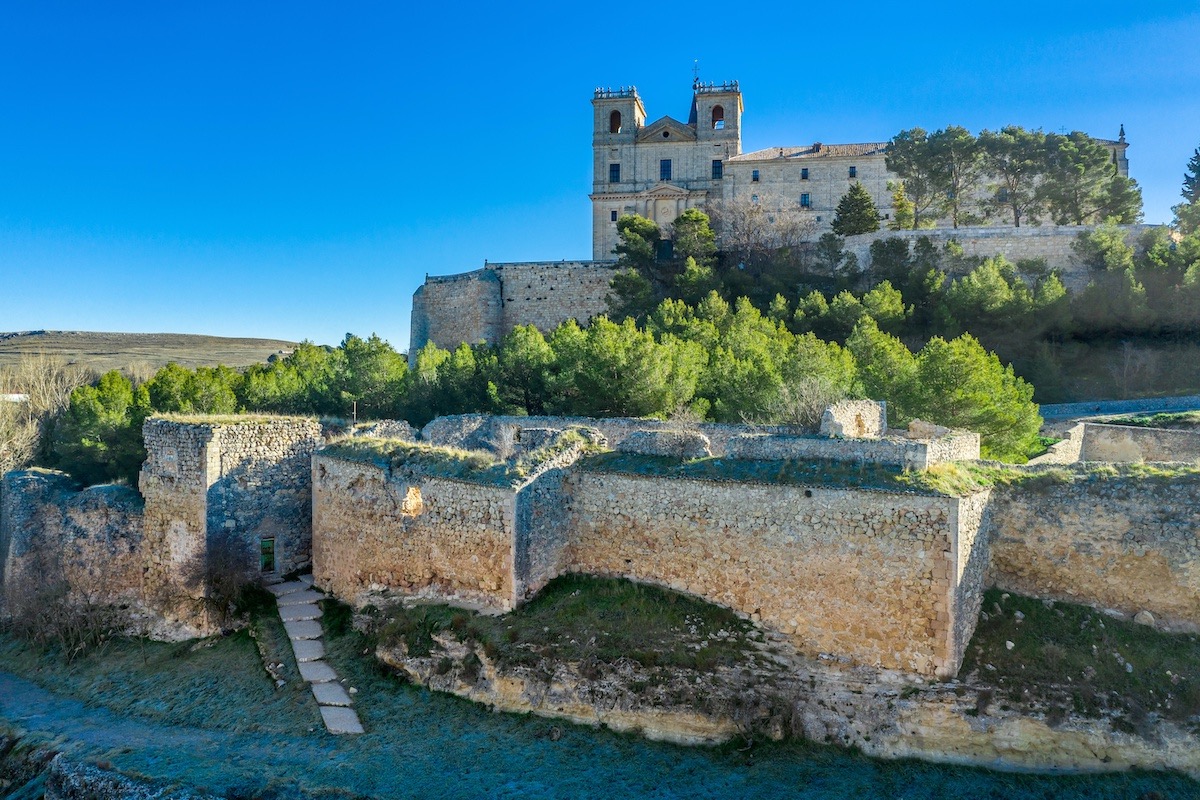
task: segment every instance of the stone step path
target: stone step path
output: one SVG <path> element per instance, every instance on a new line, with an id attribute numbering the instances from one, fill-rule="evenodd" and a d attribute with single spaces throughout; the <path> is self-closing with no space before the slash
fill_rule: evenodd
<path id="1" fill-rule="evenodd" d="M 313 588 L 311 575 L 305 575 L 294 581 L 266 586 L 268 590 L 275 595 L 280 615 L 292 646 L 302 678 L 309 683 L 328 732 L 335 734 L 363 734 L 364 730 L 356 712 L 352 707 L 353 701 L 346 689 L 339 682 L 335 670 L 324 660 L 325 650 L 322 639 L 321 610 L 317 603 L 324 595 Z"/>

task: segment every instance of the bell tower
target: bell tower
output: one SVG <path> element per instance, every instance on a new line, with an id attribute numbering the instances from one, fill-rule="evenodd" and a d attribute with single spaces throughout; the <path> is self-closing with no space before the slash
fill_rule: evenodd
<path id="1" fill-rule="evenodd" d="M 698 141 L 727 145 L 727 158 L 741 154 L 741 120 L 743 104 L 738 82 L 732 81 L 719 84 L 710 83 L 706 84 L 696 79 L 693 84 L 693 101 L 688 123 L 695 127 Z"/>

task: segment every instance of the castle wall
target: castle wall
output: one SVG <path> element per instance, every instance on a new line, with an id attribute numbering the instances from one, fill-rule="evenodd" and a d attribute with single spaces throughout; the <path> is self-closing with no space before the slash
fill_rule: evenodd
<path id="1" fill-rule="evenodd" d="M 1200 433 L 1191 431 L 1091 423 L 1083 423 L 1081 460 L 1090 461 L 1125 462 L 1194 462 L 1200 459 Z"/>
<path id="2" fill-rule="evenodd" d="M 346 460 L 319 453 L 313 458 L 313 574 L 315 584 L 339 597 L 351 601 L 370 589 L 389 589 L 412 595 L 445 601 L 475 603 L 506 611 L 514 606 L 513 560 L 514 490 L 439 478 L 424 478 L 416 482 L 392 477 L 387 469 L 372 464 Z"/>
<path id="3" fill-rule="evenodd" d="M 950 498 L 853 490 L 734 484 L 580 472 L 571 476 L 573 532 L 568 554 L 572 571 L 622 576 L 668 586 L 732 608 L 790 636 L 801 651 L 817 656 L 930 675 L 952 675 L 957 671 L 963 646 L 975 624 L 969 612 L 979 604 L 984 542 L 971 535 L 958 536 L 954 530 L 959 501 Z M 977 506 L 970 503 L 964 522 L 977 528 Z"/>
<path id="4" fill-rule="evenodd" d="M 311 564 L 311 457 L 322 440 L 321 425 L 316 419 L 272 418 L 264 421 L 218 427 L 209 446 L 211 456 L 207 505 L 207 527 L 210 536 L 219 531 L 231 534 L 248 543 L 257 551 L 262 539 L 274 539 L 276 571 L 283 574 L 306 568 Z"/>
<path id="5" fill-rule="evenodd" d="M 940 250 L 952 239 L 961 245 L 965 255 L 983 257 L 1002 255 L 1013 263 L 1025 259 L 1044 259 L 1049 267 L 1062 270 L 1062 280 L 1068 291 L 1077 292 L 1085 288 L 1091 277 L 1089 269 L 1078 264 L 1072 246 L 1080 233 L 1093 230 L 1096 226 L 981 226 L 895 231 L 886 230 L 846 237 L 845 248 L 856 255 L 859 265 L 864 267 L 870 264 L 869 248 L 873 242 L 894 237 L 908 241 L 911 249 L 919 238 L 926 237 Z M 1126 232 L 1126 241 L 1133 247 L 1144 231 L 1155 226 L 1145 225 L 1121 226 Z"/>
<path id="6" fill-rule="evenodd" d="M 473 344 L 483 341 L 495 344 L 507 331 L 502 330 L 504 313 L 499 280 L 495 272 L 487 268 L 453 276 L 430 277 L 414 292 L 411 324 L 409 356 L 411 360 L 426 343 L 431 342 L 444 349 L 453 349 L 463 342 Z"/>
<path id="7" fill-rule="evenodd" d="M 39 587 L 58 578 L 64 579 L 76 595 L 97 603 L 138 599 L 142 590 L 142 501 L 135 491 L 123 486 L 105 485 L 78 490 L 66 474 L 40 471 L 9 472 L 0 479 L 0 588 L 19 592 L 25 580 L 35 581 Z"/>
<path id="8" fill-rule="evenodd" d="M 1054 482 L 1053 475 L 994 490 L 990 504 L 991 567 L 988 580 L 1003 589 L 1035 597 L 1066 600 L 1133 614 L 1145 609 L 1166 622 L 1200 626 L 1200 476 L 1186 475 L 1168 478 L 1092 475 L 1070 482 Z"/>
<path id="9" fill-rule="evenodd" d="M 952 460 L 979 459 L 979 435 L 968 432 L 956 431 L 949 435 L 930 440 L 908 439 L 897 436 L 874 439 L 840 439 L 805 436 L 746 434 L 734 437 L 727 443 L 727 454 L 729 458 L 755 460 L 831 459 L 901 466 L 916 469 L 925 469 L 934 464 Z"/>

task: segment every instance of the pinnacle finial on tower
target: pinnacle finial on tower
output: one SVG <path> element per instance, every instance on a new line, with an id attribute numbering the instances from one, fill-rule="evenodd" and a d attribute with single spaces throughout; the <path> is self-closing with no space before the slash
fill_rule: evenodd
<path id="1" fill-rule="evenodd" d="M 1126 135 L 1123 123 L 1120 125 L 1119 136 L 1118 142 L 1122 143 L 1126 143 Z"/>
<path id="2" fill-rule="evenodd" d="M 699 77 L 698 59 L 694 61 L 693 70 L 693 90 L 695 90 L 700 86 Z"/>

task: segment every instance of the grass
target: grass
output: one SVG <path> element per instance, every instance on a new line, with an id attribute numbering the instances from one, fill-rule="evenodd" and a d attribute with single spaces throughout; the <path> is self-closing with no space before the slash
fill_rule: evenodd
<path id="1" fill-rule="evenodd" d="M 511 461 L 505 461 L 486 451 L 441 447 L 399 440 L 363 437 L 341 439 L 327 446 L 322 453 L 338 458 L 370 464 L 396 472 L 409 472 L 425 476 L 447 478 L 500 487 L 516 486 L 533 474 L 542 464 L 574 447 L 593 452 L 597 449 L 588 443 L 584 436 L 573 430 L 567 430 L 548 445 Z"/>
<path id="2" fill-rule="evenodd" d="M 1200 429 L 1200 411 L 1192 411 L 1190 412 L 1168 412 L 1107 418 L 1097 421 L 1109 424 L 1140 427 L 1173 429 L 1180 430 L 1195 430 Z"/>
<path id="3" fill-rule="evenodd" d="M 1166 634 L 1145 626 L 1107 616 L 1088 607 L 1064 602 L 1045 602 L 992 589 L 985 593 L 980 621 L 966 652 L 961 675 L 976 674 L 981 682 L 994 686 L 996 701 L 1022 709 L 1044 709 L 1052 718 L 1070 711 L 1088 716 L 1113 715 L 1117 726 L 1136 730 L 1153 714 L 1188 725 L 1200 733 L 1200 634 Z"/>
<path id="4" fill-rule="evenodd" d="M 686 461 L 674 458 L 611 452 L 588 457 L 578 464 L 584 471 L 716 481 L 839 488 L 864 488 L 885 491 L 941 495 L 957 492 L 969 493 L 990 484 L 979 483 L 974 472 L 965 467 L 953 481 L 949 479 L 950 472 L 913 471 L 894 466 L 855 462 L 820 460 L 751 461 L 716 457 Z"/>
<path id="5" fill-rule="evenodd" d="M 0 334 L 0 368 L 15 367 L 23 356 L 45 354 L 83 365 L 98 374 L 115 369 L 157 370 L 171 361 L 188 368 L 222 364 L 237 368 L 266 361 L 271 355 L 292 350 L 297 344 L 283 340 L 222 337 L 180 334 L 133 334 L 129 333 L 37 331 L 17 334 Z"/>
<path id="6" fill-rule="evenodd" d="M 444 630 L 453 631 L 458 638 L 481 643 L 486 654 L 503 666 L 534 666 L 545 658 L 567 661 L 610 663 L 627 657 L 647 667 L 672 667 L 711 671 L 718 666 L 735 666 L 755 657 L 754 642 L 761 642 L 762 636 L 752 625 L 729 610 L 671 590 L 624 580 L 571 574 L 552 581 L 533 601 L 501 617 L 477 614 L 442 605 L 425 605 L 392 609 L 376 623 L 380 643 L 393 646 L 404 640 L 413 655 L 429 654 L 433 635 Z"/>

